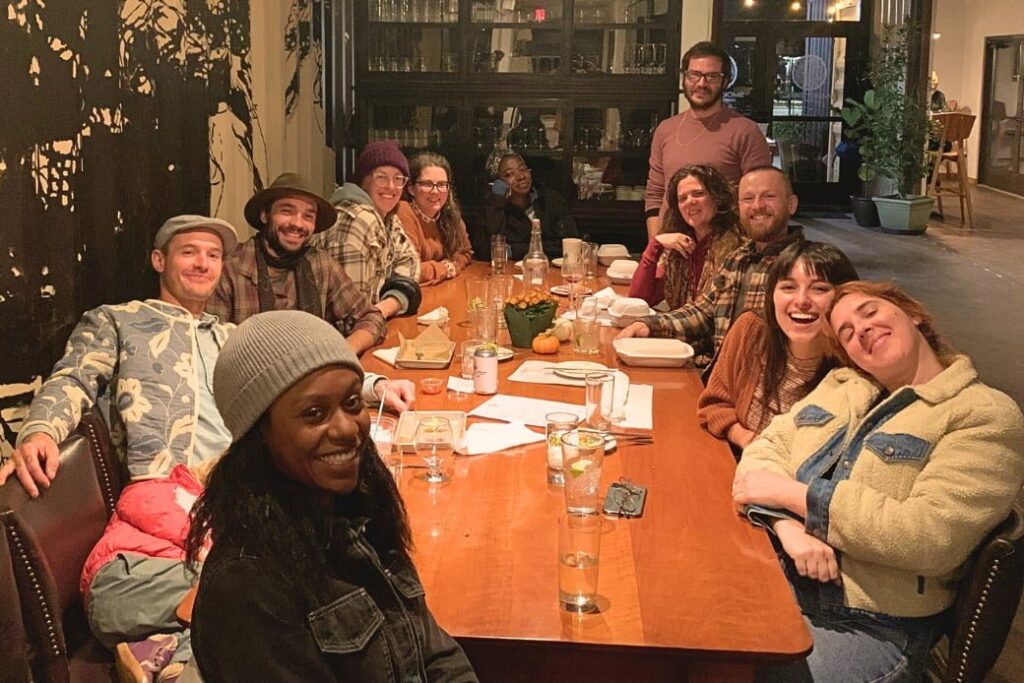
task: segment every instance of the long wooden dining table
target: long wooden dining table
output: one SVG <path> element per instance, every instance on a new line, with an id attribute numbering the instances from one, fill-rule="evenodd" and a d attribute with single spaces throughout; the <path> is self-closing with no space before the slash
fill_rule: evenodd
<path id="1" fill-rule="evenodd" d="M 463 645 L 482 681 L 752 681 L 756 663 L 801 658 L 811 650 L 811 638 L 765 532 L 750 525 L 735 512 L 730 497 L 735 461 L 728 446 L 699 428 L 696 405 L 702 386 L 697 369 L 631 367 L 618 360 L 611 344 L 617 330 L 603 327 L 601 356 L 579 356 L 564 342 L 557 355 L 537 356 L 527 349 L 517 349 L 513 360 L 500 363 L 499 393 L 584 404 L 584 388 L 508 381 L 509 376 L 527 357 L 552 361 L 595 360 L 626 372 L 632 384 L 653 385 L 653 445 L 620 445 L 603 463 L 601 494 L 622 475 L 649 488 L 644 515 L 635 519 L 603 517 L 599 565 L 597 613 L 577 614 L 562 610 L 558 600 L 557 521 L 564 508 L 562 489 L 546 481 L 546 444 L 542 442 L 488 455 L 456 457 L 451 484 L 429 488 L 411 480 L 418 470 L 405 469 L 400 486 L 413 530 L 415 562 L 425 588 L 427 601 L 438 622 Z M 446 330 L 455 342 L 470 336 L 465 324 L 466 278 L 489 274 L 489 264 L 474 263 L 455 279 L 424 288 L 421 314 L 443 305 L 452 313 Z M 490 397 L 446 391 L 432 396 L 417 391 L 416 410 L 471 410 Z M 396 369 L 367 352 L 362 358 L 366 370 L 415 381 L 458 374 L 457 358 L 447 370 Z M 399 333 L 412 338 L 425 329 L 411 317 L 392 320 L 384 347 L 397 346 Z M 548 284 L 561 284 L 560 272 L 552 267 Z M 591 283 L 596 289 L 609 284 L 603 275 Z"/>

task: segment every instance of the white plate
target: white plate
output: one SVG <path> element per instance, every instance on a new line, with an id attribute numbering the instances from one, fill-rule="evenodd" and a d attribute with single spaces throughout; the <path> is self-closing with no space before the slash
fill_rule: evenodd
<path id="1" fill-rule="evenodd" d="M 570 296 L 570 290 L 568 285 L 555 285 L 550 288 L 550 292 L 559 296 Z M 592 294 L 593 292 L 592 288 L 584 288 L 580 293 L 581 296 L 586 296 Z"/>
<path id="2" fill-rule="evenodd" d="M 587 372 L 600 371 L 609 371 L 610 369 L 603 364 L 591 361 L 566 361 L 552 365 L 552 371 L 558 376 L 568 379 L 583 381 Z"/>
<path id="3" fill-rule="evenodd" d="M 628 365 L 654 367 L 681 367 L 692 359 L 694 351 L 691 345 L 676 339 L 646 338 L 633 337 L 613 340 L 613 347 L 620 358 Z"/>
<path id="4" fill-rule="evenodd" d="M 561 268 L 563 263 L 563 258 L 559 257 L 560 258 L 555 258 L 551 260 L 551 264 L 555 267 L 557 268 Z"/>
<path id="5" fill-rule="evenodd" d="M 505 361 L 514 358 L 514 351 L 505 347 L 498 347 L 497 352 L 497 357 L 499 361 Z"/>

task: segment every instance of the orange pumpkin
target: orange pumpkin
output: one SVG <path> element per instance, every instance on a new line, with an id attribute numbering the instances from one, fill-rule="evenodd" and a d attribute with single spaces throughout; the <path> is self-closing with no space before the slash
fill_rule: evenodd
<path id="1" fill-rule="evenodd" d="M 559 340 L 554 336 L 546 333 L 542 333 L 533 338 L 532 345 L 532 350 L 538 354 L 554 354 L 558 352 L 559 346 Z"/>

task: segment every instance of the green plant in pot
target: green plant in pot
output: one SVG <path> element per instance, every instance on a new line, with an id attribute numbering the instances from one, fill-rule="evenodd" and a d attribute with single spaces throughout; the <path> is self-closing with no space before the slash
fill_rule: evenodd
<path id="1" fill-rule="evenodd" d="M 557 304 L 555 300 L 545 293 L 534 290 L 521 294 L 514 295 L 505 300 L 504 312 L 512 344 L 517 347 L 524 348 L 531 348 L 534 337 L 550 328 L 556 312 Z"/>
<path id="2" fill-rule="evenodd" d="M 878 53 L 872 61 L 870 71 L 871 89 L 866 92 L 861 102 L 849 97 L 841 113 L 848 136 L 859 143 L 861 159 L 858 175 L 863 182 L 870 182 L 888 179 L 896 184 L 897 195 L 872 198 L 877 207 L 882 228 L 890 232 L 917 234 L 924 232 L 934 198 L 917 195 L 927 171 L 926 143 L 930 126 L 923 90 L 909 86 L 907 76 L 909 39 L 919 33 L 919 25 L 912 22 L 899 26 L 886 26 Z"/>

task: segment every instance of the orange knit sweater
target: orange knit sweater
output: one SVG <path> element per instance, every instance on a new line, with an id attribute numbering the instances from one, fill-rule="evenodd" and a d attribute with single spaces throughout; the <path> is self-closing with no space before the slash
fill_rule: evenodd
<path id="1" fill-rule="evenodd" d="M 752 353 L 767 333 L 767 324 L 755 312 L 747 311 L 734 322 L 724 340 L 712 372 L 698 403 L 698 417 L 702 427 L 716 437 L 725 439 L 730 428 L 737 422 L 746 429 L 754 429 L 746 424 L 755 388 L 763 371 L 763 359 L 757 354 Z"/>
<path id="2" fill-rule="evenodd" d="M 421 220 L 409 203 L 403 200 L 399 205 L 397 215 L 405 232 L 416 248 L 421 262 L 420 283 L 427 285 L 435 284 L 449 278 L 444 260 L 452 261 L 456 275 L 471 262 L 473 254 L 465 224 L 461 219 L 457 228 L 456 250 L 454 254 L 444 255 L 444 248 L 437 222 Z"/>

